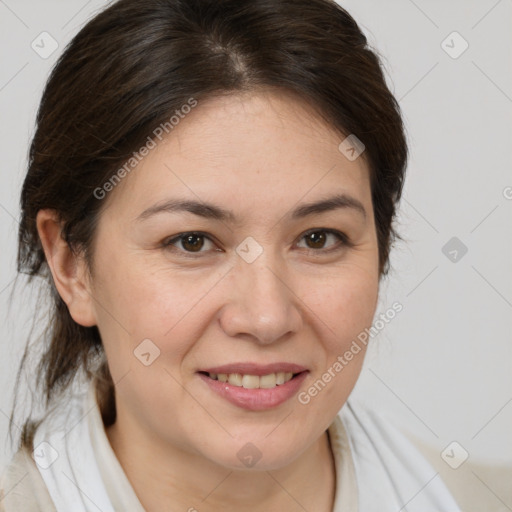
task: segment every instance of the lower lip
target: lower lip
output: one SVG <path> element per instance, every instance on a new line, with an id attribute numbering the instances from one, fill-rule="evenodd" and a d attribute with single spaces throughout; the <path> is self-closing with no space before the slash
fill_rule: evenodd
<path id="1" fill-rule="evenodd" d="M 256 388 L 258 389 L 248 389 L 232 385 L 226 382 L 222 382 L 215 380 L 204 374 L 198 373 L 199 377 L 216 393 L 238 407 L 252 411 L 260 411 L 276 407 L 287 401 L 296 394 L 308 373 L 304 371 L 285 383 L 281 385 L 268 389 Z"/>

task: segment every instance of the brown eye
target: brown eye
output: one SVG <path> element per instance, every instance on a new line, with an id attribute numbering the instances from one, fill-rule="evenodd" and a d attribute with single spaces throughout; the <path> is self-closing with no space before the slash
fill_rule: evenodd
<path id="1" fill-rule="evenodd" d="M 186 232 L 175 236 L 162 243 L 163 248 L 169 250 L 178 255 L 187 256 L 191 256 L 197 254 L 197 256 L 204 255 L 213 249 L 214 249 L 215 245 L 207 235 L 200 232 Z"/>
<path id="2" fill-rule="evenodd" d="M 344 248 L 346 246 L 351 246 L 348 237 L 342 233 L 334 230 L 326 229 L 318 229 L 309 231 L 302 236 L 301 241 L 305 241 L 305 248 L 311 250 L 321 252 L 323 249 L 323 252 Z"/>
<path id="3" fill-rule="evenodd" d="M 311 248 L 318 249 L 324 248 L 323 247 L 327 238 L 325 232 L 319 231 L 308 234 L 305 237 L 307 245 Z"/>
<path id="4" fill-rule="evenodd" d="M 201 235 L 192 234 L 181 237 L 182 247 L 186 250 L 191 252 L 195 252 L 200 251 L 204 244 L 204 237 Z"/>

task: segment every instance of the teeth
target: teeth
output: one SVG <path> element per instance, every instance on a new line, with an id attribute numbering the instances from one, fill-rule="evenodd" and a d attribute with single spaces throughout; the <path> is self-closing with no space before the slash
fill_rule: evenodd
<path id="1" fill-rule="evenodd" d="M 232 385 L 239 387 L 243 387 L 247 389 L 256 389 L 261 388 L 266 389 L 270 389 L 283 384 L 291 380 L 293 376 L 293 372 L 279 372 L 261 376 L 249 375 L 243 375 L 238 373 L 230 374 L 221 374 L 209 373 L 209 377 L 220 382 L 227 382 Z"/>
<path id="2" fill-rule="evenodd" d="M 242 378 L 242 386 L 247 389 L 255 389 L 260 387 L 260 379 L 258 376 L 248 375 L 244 375 Z"/>
<path id="3" fill-rule="evenodd" d="M 242 385 L 242 375 L 237 373 L 233 374 L 229 374 L 228 379 L 229 384 L 241 387 Z"/>
<path id="4" fill-rule="evenodd" d="M 259 380 L 259 387 L 262 388 L 272 388 L 276 386 L 277 382 L 277 376 L 274 372 L 274 374 L 265 375 L 260 377 Z"/>

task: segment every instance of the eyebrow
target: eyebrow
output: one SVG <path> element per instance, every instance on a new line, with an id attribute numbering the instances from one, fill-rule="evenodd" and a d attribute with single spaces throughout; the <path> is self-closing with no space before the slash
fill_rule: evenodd
<path id="1" fill-rule="evenodd" d="M 141 221 L 160 213 L 188 212 L 204 218 L 216 220 L 229 223 L 236 223 L 236 217 L 233 212 L 210 203 L 191 200 L 170 199 L 150 207 L 143 211 L 136 219 L 136 221 Z M 325 199 L 310 203 L 303 204 L 296 208 L 287 216 L 293 220 L 297 220 L 312 215 L 340 209 L 347 209 L 357 212 L 366 219 L 366 211 L 362 203 L 355 198 L 346 194 L 339 194 Z"/>

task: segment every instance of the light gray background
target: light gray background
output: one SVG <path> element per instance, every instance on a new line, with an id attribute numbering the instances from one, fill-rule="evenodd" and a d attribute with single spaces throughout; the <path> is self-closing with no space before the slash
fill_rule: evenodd
<path id="1" fill-rule="evenodd" d="M 353 15 L 384 59 L 390 84 L 403 109 L 410 142 L 411 157 L 398 227 L 406 242 L 398 244 L 392 255 L 393 273 L 383 284 L 380 312 L 398 300 L 405 307 L 375 340 L 353 396 L 390 416 L 405 429 L 440 452 L 455 439 L 476 460 L 512 465 L 512 348 L 511 340 L 512 274 L 511 214 L 512 206 L 511 140 L 512 84 L 512 2 L 508 0 L 455 1 L 353 0 L 339 2 Z M 17 300 L 9 313 L 7 307 L 14 276 L 19 192 L 25 170 L 28 145 L 43 84 L 62 49 L 86 19 L 107 3 L 97 0 L 0 0 L 0 105 L 1 111 L 0 236 L 3 246 L 0 256 L 0 323 L 2 329 L 0 367 L 0 467 L 5 465 L 13 452 L 6 439 L 14 376 L 34 311 L 27 294 Z M 48 31 L 60 46 L 48 59 L 42 59 L 30 46 L 42 31 Z M 440 43 L 455 30 L 470 44 L 467 50 L 455 60 L 446 53 Z M 454 263 L 441 250 L 454 235 L 469 249 Z M 463 47 L 457 36 L 446 41 L 455 53 Z"/>

